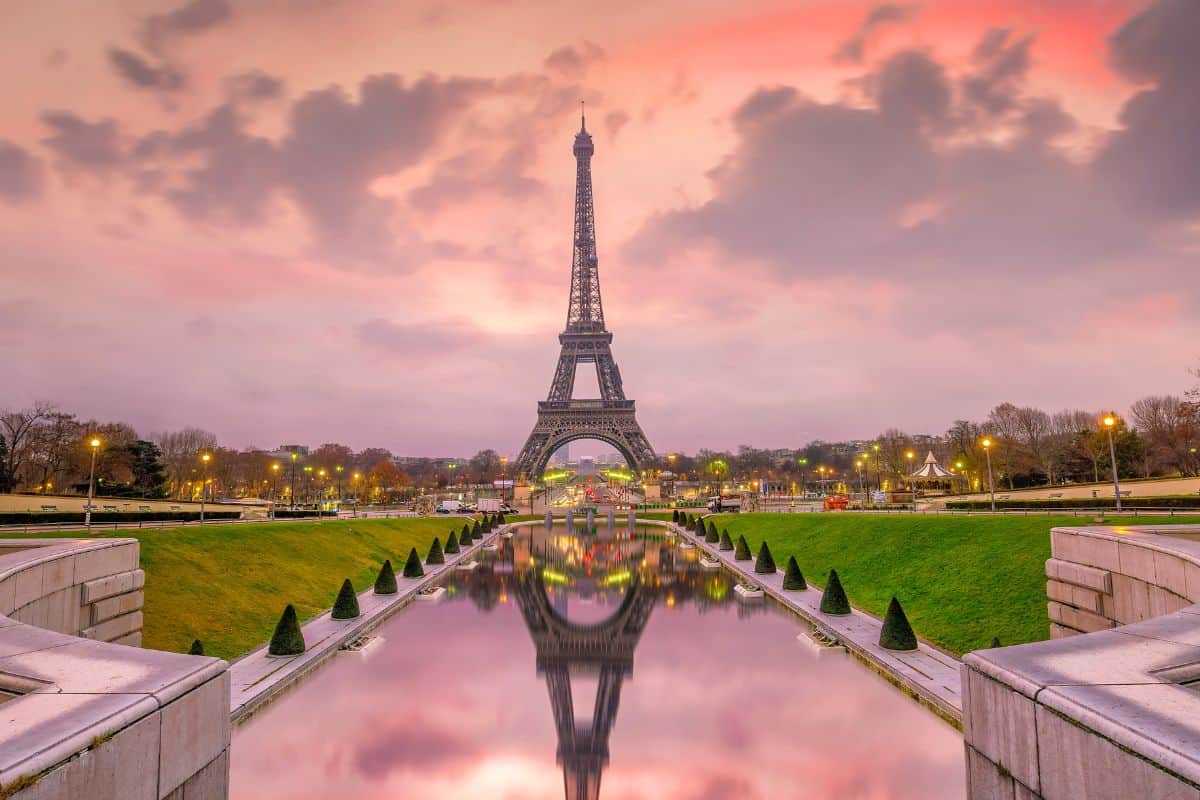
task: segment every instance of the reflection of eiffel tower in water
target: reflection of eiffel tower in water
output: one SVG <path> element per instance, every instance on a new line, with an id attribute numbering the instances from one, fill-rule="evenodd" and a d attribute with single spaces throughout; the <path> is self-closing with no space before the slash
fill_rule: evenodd
<path id="1" fill-rule="evenodd" d="M 617 715 L 623 679 L 632 674 L 634 651 L 655 603 L 654 592 L 645 589 L 635 576 L 618 610 L 605 620 L 594 624 L 575 624 L 553 607 L 538 569 L 529 569 L 520 579 L 515 593 L 536 648 L 538 673 L 545 675 L 554 715 L 558 741 L 557 760 L 562 765 L 566 800 L 594 800 L 598 799 L 602 772 L 609 760 L 609 738 Z M 599 673 L 594 707 L 589 727 L 577 727 L 571 687 L 571 672 L 572 668 Z"/>

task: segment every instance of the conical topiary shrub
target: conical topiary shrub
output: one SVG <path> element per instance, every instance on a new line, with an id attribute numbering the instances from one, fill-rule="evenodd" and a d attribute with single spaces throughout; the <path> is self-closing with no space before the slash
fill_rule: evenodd
<path id="1" fill-rule="evenodd" d="M 435 565 L 444 564 L 445 560 L 439 537 L 434 537 L 425 560 L 425 564 Z"/>
<path id="2" fill-rule="evenodd" d="M 465 522 L 463 528 L 459 536 L 459 540 L 460 544 L 469 546 L 473 543 L 470 525 Z"/>
<path id="3" fill-rule="evenodd" d="M 999 637 L 993 637 L 989 645 L 989 649 L 999 648 L 1002 647 L 1001 641 L 1000 641 Z"/>
<path id="4" fill-rule="evenodd" d="M 374 585 L 374 594 L 387 595 L 398 593 L 398 588 L 395 574 L 390 558 L 383 563 Z"/>
<path id="5" fill-rule="evenodd" d="M 269 644 L 268 654 L 274 656 L 288 656 L 299 655 L 305 651 L 305 643 L 293 604 L 288 604 L 285 609 L 275 629 Z"/>
<path id="6" fill-rule="evenodd" d="M 690 527 L 691 523 L 691 518 L 689 513 L 685 512 L 681 514 L 681 523 L 686 527 Z"/>
<path id="7" fill-rule="evenodd" d="M 502 512 L 497 515 L 496 521 L 498 525 L 502 526 L 507 524 L 506 518 Z"/>
<path id="8" fill-rule="evenodd" d="M 839 578 L 835 570 L 830 570 L 820 605 L 820 611 L 825 614 L 836 615 L 847 615 L 851 614 L 851 608 Z"/>
<path id="9" fill-rule="evenodd" d="M 752 556 L 749 547 L 744 535 L 739 535 L 735 548 L 735 553 L 734 558 L 739 561 L 752 559 Z"/>
<path id="10" fill-rule="evenodd" d="M 410 552 L 403 571 L 404 578 L 418 578 L 424 576 L 424 570 L 419 556 L 414 546 Z"/>
<path id="11" fill-rule="evenodd" d="M 443 548 L 443 552 L 449 554 L 456 554 L 460 552 L 460 548 L 458 539 L 456 533 L 452 530 L 449 534 L 445 544 Z"/>
<path id="12" fill-rule="evenodd" d="M 480 523 L 477 519 L 471 529 L 471 535 L 473 539 L 481 538 L 483 531 Z"/>
<path id="13" fill-rule="evenodd" d="M 897 598 L 893 596 L 889 604 L 882 627 L 879 642 L 880 646 L 890 650 L 907 651 L 916 650 L 918 646 L 916 637 L 910 624 Z"/>
<path id="14" fill-rule="evenodd" d="M 490 514 L 485 514 L 481 522 L 481 530 L 483 533 L 487 533 L 491 531 L 492 527 L 492 520 Z"/>
<path id="15" fill-rule="evenodd" d="M 195 639 L 191 645 L 188 652 L 189 655 L 198 656 L 203 656 L 205 655 L 202 643 L 199 639 Z"/>
<path id="16" fill-rule="evenodd" d="M 672 523 L 679 523 L 679 509 L 673 509 L 672 514 Z"/>
<path id="17" fill-rule="evenodd" d="M 706 542 L 711 543 L 718 543 L 720 538 L 715 525 L 710 521 L 708 524 L 705 539 Z"/>
<path id="18" fill-rule="evenodd" d="M 733 542 L 727 530 L 728 529 L 723 529 L 720 539 L 719 549 L 725 551 L 733 550 L 734 546 Z"/>
<path id="19" fill-rule="evenodd" d="M 772 555 L 765 540 L 761 545 L 756 560 L 754 569 L 755 573 L 764 574 L 773 574 L 777 571 L 777 567 Z"/>
<path id="20" fill-rule="evenodd" d="M 332 619 L 345 620 L 357 618 L 360 612 L 356 594 L 350 580 L 346 578 L 341 586 L 333 607 L 332 614 Z"/>
<path id="21" fill-rule="evenodd" d="M 809 588 L 794 556 L 789 556 L 783 583 L 783 589 L 788 590 L 805 590 Z"/>

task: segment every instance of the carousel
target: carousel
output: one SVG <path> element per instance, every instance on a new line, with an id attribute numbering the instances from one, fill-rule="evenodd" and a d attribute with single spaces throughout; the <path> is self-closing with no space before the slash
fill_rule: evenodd
<path id="1" fill-rule="evenodd" d="M 933 453 L 929 451 L 923 465 L 916 471 L 910 475 L 908 479 L 912 487 L 920 490 L 921 495 L 941 495 L 954 492 L 956 483 L 965 481 L 965 475 L 952 472 L 942 467 L 937 460 Z"/>

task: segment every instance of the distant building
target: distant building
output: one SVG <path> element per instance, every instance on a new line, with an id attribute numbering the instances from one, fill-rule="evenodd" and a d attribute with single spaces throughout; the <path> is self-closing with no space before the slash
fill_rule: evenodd
<path id="1" fill-rule="evenodd" d="M 287 460 L 294 454 L 301 458 L 307 457 L 311 452 L 307 446 L 296 444 L 283 444 L 269 454 L 274 458 L 282 460 Z"/>

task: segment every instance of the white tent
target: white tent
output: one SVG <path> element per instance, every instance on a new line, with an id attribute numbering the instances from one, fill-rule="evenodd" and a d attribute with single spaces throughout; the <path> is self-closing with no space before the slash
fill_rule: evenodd
<path id="1" fill-rule="evenodd" d="M 951 472 L 945 469 L 939 464 L 932 451 L 929 451 L 922 467 L 910 475 L 910 478 L 914 480 L 935 481 L 948 481 L 961 480 L 963 476 Z"/>

